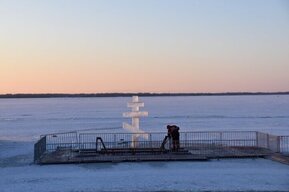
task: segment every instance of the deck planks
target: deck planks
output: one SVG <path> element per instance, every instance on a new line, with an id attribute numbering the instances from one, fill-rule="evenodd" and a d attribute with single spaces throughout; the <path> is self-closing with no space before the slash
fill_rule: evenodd
<path id="1" fill-rule="evenodd" d="M 252 158 L 265 157 L 269 156 L 273 153 L 268 150 L 263 148 L 253 147 L 222 147 L 218 146 L 218 147 L 206 149 L 202 147 L 196 148 L 182 148 L 177 151 L 163 150 L 156 148 L 141 149 L 123 148 L 120 149 L 118 148 L 106 150 L 95 151 L 95 149 L 87 150 L 60 149 L 53 152 L 44 154 L 40 159 L 39 164 L 51 164 L 74 163 L 92 163 L 115 162 L 133 162 L 156 161 L 204 161 L 212 159 L 229 158 Z"/>

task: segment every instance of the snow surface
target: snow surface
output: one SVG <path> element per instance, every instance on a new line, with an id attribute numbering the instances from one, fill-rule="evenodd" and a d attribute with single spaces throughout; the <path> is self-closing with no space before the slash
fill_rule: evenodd
<path id="1" fill-rule="evenodd" d="M 2 166 L 0 169 L 0 187 L 2 192 L 16 192 L 27 191 L 36 192 L 40 191 L 45 192 L 72 192 L 83 191 L 87 192 L 98 191 L 289 191 L 289 166 L 262 159 L 242 159 L 216 160 L 205 162 L 154 162 L 132 163 L 114 163 L 92 164 L 62 165 L 50 165 L 42 166 L 31 164 L 31 158 L 24 154 L 13 156 L 10 154 L 5 156 L 10 160 L 5 163 L 1 162 Z M 6 159 L 2 157 L 1 160 Z"/>
<path id="2" fill-rule="evenodd" d="M 120 128 L 124 120 L 121 116 L 123 112 L 128 111 L 126 104 L 132 98 L 59 98 L 55 99 L 10 99 L 0 100 L 0 192 L 20 192 L 24 191 L 39 192 L 67 192 L 118 191 L 289 191 L 289 166 L 263 159 L 241 159 L 219 160 L 204 162 L 164 162 L 87 164 L 69 165 L 57 165 L 41 166 L 33 164 L 33 145 L 41 134 L 93 128 Z M 183 131 L 250 130 L 262 131 L 282 135 L 289 135 L 289 96 L 236 96 L 232 97 L 147 97 L 139 98 L 145 102 L 144 110 L 149 111 L 149 117 L 141 119 L 141 128 L 147 131 L 164 131 L 166 125 L 174 123 L 179 125 Z"/>
<path id="3" fill-rule="evenodd" d="M 210 131 L 227 130 L 250 131 L 262 131 L 280 135 L 289 135 L 289 95 L 278 96 L 277 94 L 272 96 L 241 96 L 175 97 L 141 97 L 140 100 L 145 102 L 145 106 L 142 110 L 149 112 L 149 116 L 142 118 L 140 124 L 142 130 L 149 131 L 166 131 L 166 124 L 177 124 L 181 129 L 181 131 Z M 131 110 L 127 108 L 127 102 L 131 101 L 131 97 L 118 97 L 116 98 L 57 98 L 35 99 L 0 99 L 0 140 L 24 140 L 28 141 L 35 140 L 42 134 L 94 128 L 121 128 L 124 121 L 129 122 L 129 120 L 122 117 L 122 113 Z"/>

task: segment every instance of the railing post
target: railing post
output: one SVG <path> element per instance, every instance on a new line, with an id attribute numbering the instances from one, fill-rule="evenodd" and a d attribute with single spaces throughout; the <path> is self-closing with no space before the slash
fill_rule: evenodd
<path id="1" fill-rule="evenodd" d="M 153 148 L 152 137 L 151 132 L 149 135 L 150 148 Z"/>
<path id="2" fill-rule="evenodd" d="M 98 150 L 98 137 L 96 137 L 96 153 Z"/>
<path id="3" fill-rule="evenodd" d="M 277 152 L 280 153 L 280 136 L 277 136 Z"/>
<path id="4" fill-rule="evenodd" d="M 34 148 L 34 163 L 39 163 L 41 159 L 41 156 L 45 153 L 47 148 L 46 147 L 46 136 L 43 137 L 36 142 L 38 143 L 35 143 Z"/>
<path id="5" fill-rule="evenodd" d="M 259 132 L 256 131 L 255 134 L 255 138 L 256 142 L 255 147 L 259 147 Z"/>
<path id="6" fill-rule="evenodd" d="M 266 134 L 267 140 L 266 145 L 267 143 L 267 149 L 270 149 L 270 145 L 269 141 L 270 143 L 269 138 L 269 134 Z"/>
<path id="7" fill-rule="evenodd" d="M 223 132 L 218 133 L 221 135 L 219 137 L 221 145 L 223 145 Z"/>
<path id="8" fill-rule="evenodd" d="M 114 134 L 114 147 L 116 147 L 117 143 L 116 138 L 116 134 Z"/>
<path id="9" fill-rule="evenodd" d="M 82 148 L 81 142 L 80 139 L 80 133 L 77 135 L 78 139 L 78 144 L 79 148 L 78 152 L 79 154 Z"/>
<path id="10" fill-rule="evenodd" d="M 185 141 L 184 146 L 185 146 L 189 145 L 187 143 L 187 133 L 185 133 Z"/>

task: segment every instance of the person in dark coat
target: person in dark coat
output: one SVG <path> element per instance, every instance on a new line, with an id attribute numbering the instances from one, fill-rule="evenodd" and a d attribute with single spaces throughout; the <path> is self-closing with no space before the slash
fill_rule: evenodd
<path id="1" fill-rule="evenodd" d="M 178 150 L 180 148 L 179 135 L 180 137 L 179 131 L 179 127 L 175 125 L 167 125 L 168 135 L 168 137 L 172 140 L 173 148 L 174 151 Z"/>

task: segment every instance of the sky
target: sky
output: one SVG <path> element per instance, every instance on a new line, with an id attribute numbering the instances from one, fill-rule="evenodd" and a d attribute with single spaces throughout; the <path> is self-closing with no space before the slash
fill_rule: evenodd
<path id="1" fill-rule="evenodd" d="M 289 0 L 199 0 L 85 0 L 81 1 L 71 0 L 53 0 L 47 1 L 25 0 L 0 0 L 0 94 L 13 93 L 93 93 L 116 92 L 234 92 L 247 91 L 251 92 L 260 91 L 289 91 Z"/>

